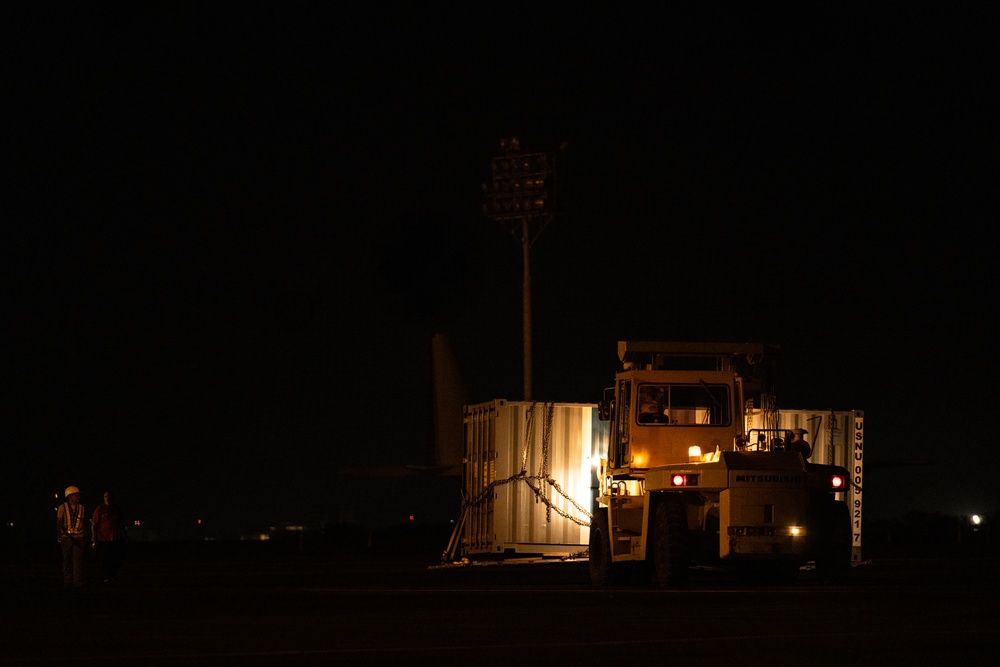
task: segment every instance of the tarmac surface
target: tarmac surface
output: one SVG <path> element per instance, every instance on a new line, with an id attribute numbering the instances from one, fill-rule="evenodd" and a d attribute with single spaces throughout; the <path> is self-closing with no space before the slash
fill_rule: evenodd
<path id="1" fill-rule="evenodd" d="M 586 561 L 507 562 L 487 565 L 440 566 L 440 551 L 342 550 L 234 542 L 220 543 L 132 544 L 120 578 L 108 584 L 95 580 L 81 589 L 63 590 L 57 546 L 0 550 L 0 665 L 396 665 L 403 661 L 450 665 L 509 665 L 528 660 L 551 664 L 633 664 L 677 662 L 702 665 L 993 665 L 1000 645 L 1000 563 L 996 557 L 891 558 L 871 560 L 854 568 L 847 585 L 822 586 L 807 569 L 793 586 L 746 585 L 720 572 L 695 571 L 687 587 L 669 591 L 641 585 L 595 590 L 589 583 Z M 88 572 L 97 577 L 97 563 L 89 561 Z"/>

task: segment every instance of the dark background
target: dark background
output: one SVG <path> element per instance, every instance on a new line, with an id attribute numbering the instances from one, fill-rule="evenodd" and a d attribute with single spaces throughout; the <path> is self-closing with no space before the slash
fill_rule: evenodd
<path id="1" fill-rule="evenodd" d="M 782 346 L 782 407 L 866 411 L 866 517 L 893 517 L 913 510 L 952 514 L 997 511 L 995 431 L 997 354 L 992 343 L 995 302 L 996 69 L 991 65 L 997 13 L 981 6 L 880 8 L 813 3 L 711 11 L 686 5 L 624 7 L 607 4 L 295 3 L 240 2 L 161 6 L 41 6 L 5 15 L 3 178 L 5 186 L 2 450 L 0 512 L 8 532 L 47 530 L 55 494 L 75 483 L 91 507 L 106 487 L 116 490 L 128 512 L 153 527 L 208 526 L 220 532 L 286 522 L 309 524 L 355 516 L 385 523 L 407 520 L 390 500 L 405 496 L 418 520 L 448 517 L 438 482 L 373 480 L 347 500 L 338 469 L 429 462 L 431 336 L 443 332 L 453 344 L 472 401 L 521 398 L 521 259 L 517 240 L 480 210 L 500 137 L 519 136 L 523 150 L 554 154 L 560 213 L 532 246 L 535 399 L 594 403 L 617 369 L 618 339 L 761 341 Z"/>

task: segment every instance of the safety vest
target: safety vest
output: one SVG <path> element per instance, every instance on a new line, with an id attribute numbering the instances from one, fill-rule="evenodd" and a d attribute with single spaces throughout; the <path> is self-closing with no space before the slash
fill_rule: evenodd
<path id="1" fill-rule="evenodd" d="M 85 510 L 83 505 L 80 503 L 75 511 L 72 510 L 68 502 L 63 504 L 62 509 L 62 515 L 61 528 L 64 533 L 71 535 L 84 535 L 84 520 Z"/>

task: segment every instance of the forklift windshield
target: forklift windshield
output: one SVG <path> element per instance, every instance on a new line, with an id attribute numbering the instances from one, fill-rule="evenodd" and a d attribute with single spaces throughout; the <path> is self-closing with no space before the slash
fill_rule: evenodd
<path id="1" fill-rule="evenodd" d="M 720 384 L 679 384 L 643 383 L 638 386 L 638 401 L 637 422 L 642 425 L 713 426 L 729 425 L 731 421 L 730 407 L 730 389 L 728 385 Z"/>

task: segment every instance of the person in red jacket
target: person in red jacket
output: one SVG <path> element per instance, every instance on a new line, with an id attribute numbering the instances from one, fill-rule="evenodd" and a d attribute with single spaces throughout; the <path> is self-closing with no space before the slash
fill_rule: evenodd
<path id="1" fill-rule="evenodd" d="M 93 514 L 91 522 L 92 526 L 93 544 L 96 550 L 96 554 L 101 565 L 104 582 L 109 583 L 117 578 L 119 571 L 124 559 L 125 546 L 127 541 L 127 531 L 124 517 L 111 492 L 106 490 L 103 497 L 103 503 L 96 508 Z"/>

